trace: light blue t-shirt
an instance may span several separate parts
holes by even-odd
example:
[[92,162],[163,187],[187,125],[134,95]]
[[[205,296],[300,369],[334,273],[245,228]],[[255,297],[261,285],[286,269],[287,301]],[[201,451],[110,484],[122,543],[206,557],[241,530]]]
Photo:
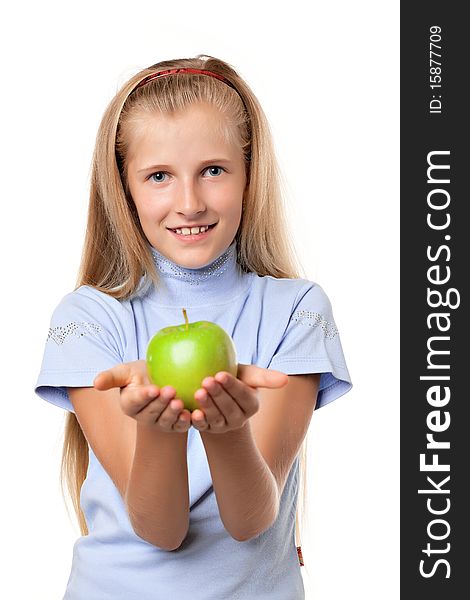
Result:
[[[145,359],[148,342],[159,329],[184,322],[182,307],[186,308],[189,321],[209,320],[221,326],[234,339],[238,362],[278,370],[288,374],[321,373],[317,409],[351,390],[352,386],[329,299],[319,284],[305,279],[282,279],[243,272],[238,264],[235,239],[227,250],[209,265],[199,269],[182,268],[151,248],[161,281],[159,287],[147,286],[131,299],[119,300],[85,285],[64,296],[53,312],[35,392],[42,398],[68,411],[74,412],[65,387],[92,386],[95,375],[120,363]],[[298,490],[299,458],[295,458],[282,495],[278,518],[270,528],[255,538],[244,542],[235,541],[226,530],[220,518],[206,455],[199,432],[192,426],[188,432],[187,454],[190,496],[190,515],[189,532],[181,547],[171,553],[146,542],[134,533],[120,493],[90,448],[87,476],[81,489],[81,504],[90,534],[78,538],[74,545],[71,570],[64,600],[187,600],[302,600],[305,595],[295,543],[295,516]]]

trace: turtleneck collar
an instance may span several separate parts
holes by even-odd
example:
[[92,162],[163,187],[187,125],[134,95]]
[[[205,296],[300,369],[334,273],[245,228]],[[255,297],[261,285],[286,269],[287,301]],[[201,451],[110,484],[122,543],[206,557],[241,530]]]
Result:
[[226,250],[211,263],[203,267],[195,269],[183,267],[170,260],[151,246],[150,247],[160,281],[157,289],[153,286],[148,296],[149,300],[161,306],[179,307],[183,305],[187,307],[229,302],[245,290],[248,284],[245,275],[237,261],[237,255],[236,240],[234,240]]

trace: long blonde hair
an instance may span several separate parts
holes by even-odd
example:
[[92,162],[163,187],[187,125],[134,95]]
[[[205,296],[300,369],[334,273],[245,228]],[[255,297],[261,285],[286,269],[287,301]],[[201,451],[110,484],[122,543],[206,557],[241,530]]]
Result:
[[[281,278],[305,277],[289,235],[282,190],[283,184],[274,149],[269,124],[257,99],[249,87],[229,64],[219,59],[204,54],[193,58],[163,61],[138,72],[121,87],[106,109],[99,127],[93,157],[86,233],[76,286],[89,285],[117,299],[128,299],[138,292],[141,280],[158,285],[158,275],[128,187],[127,170],[130,143],[142,116],[183,110],[195,102],[208,102],[218,108],[230,124],[225,133],[236,132],[245,160],[248,185],[244,199],[244,209],[237,235],[237,260],[244,271]],[[60,477],[63,492],[66,483],[79,524],[82,536],[89,533],[80,502],[80,492],[88,467],[88,444],[74,413],[69,412],[66,417]],[[203,75],[182,73],[153,80],[133,91],[136,85],[147,76],[160,70],[181,67],[206,69],[222,75],[232,83],[238,92],[217,79]],[[304,523],[307,490],[306,479],[307,436],[300,450],[300,497],[303,503],[297,502],[296,525],[297,546],[300,544],[299,512]]]

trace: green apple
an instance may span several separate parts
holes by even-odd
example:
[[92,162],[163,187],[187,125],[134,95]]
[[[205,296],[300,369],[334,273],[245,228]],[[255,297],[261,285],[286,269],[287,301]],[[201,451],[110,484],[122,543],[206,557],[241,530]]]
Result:
[[213,376],[220,371],[225,371],[237,376],[237,364],[236,349],[232,339],[223,328],[212,322],[204,321],[189,323],[186,311],[183,307],[184,324],[162,328],[149,341],[146,354],[146,361],[149,377],[153,384],[161,388],[166,385],[174,387],[176,391],[176,397],[183,401],[185,408],[192,411],[199,407],[197,401],[194,397],[195,392],[202,387],[202,381],[209,376]]

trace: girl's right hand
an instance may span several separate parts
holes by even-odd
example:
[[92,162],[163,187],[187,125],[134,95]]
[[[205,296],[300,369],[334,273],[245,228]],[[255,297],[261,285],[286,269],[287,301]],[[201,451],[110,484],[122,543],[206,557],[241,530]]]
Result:
[[112,368],[98,373],[94,380],[94,388],[98,390],[103,391],[115,388],[120,388],[120,405],[124,413],[142,424],[164,432],[187,432],[191,424],[191,414],[189,410],[184,408],[182,399],[174,399],[177,390],[170,386],[159,387],[151,383],[149,378],[145,359],[119,364]]

